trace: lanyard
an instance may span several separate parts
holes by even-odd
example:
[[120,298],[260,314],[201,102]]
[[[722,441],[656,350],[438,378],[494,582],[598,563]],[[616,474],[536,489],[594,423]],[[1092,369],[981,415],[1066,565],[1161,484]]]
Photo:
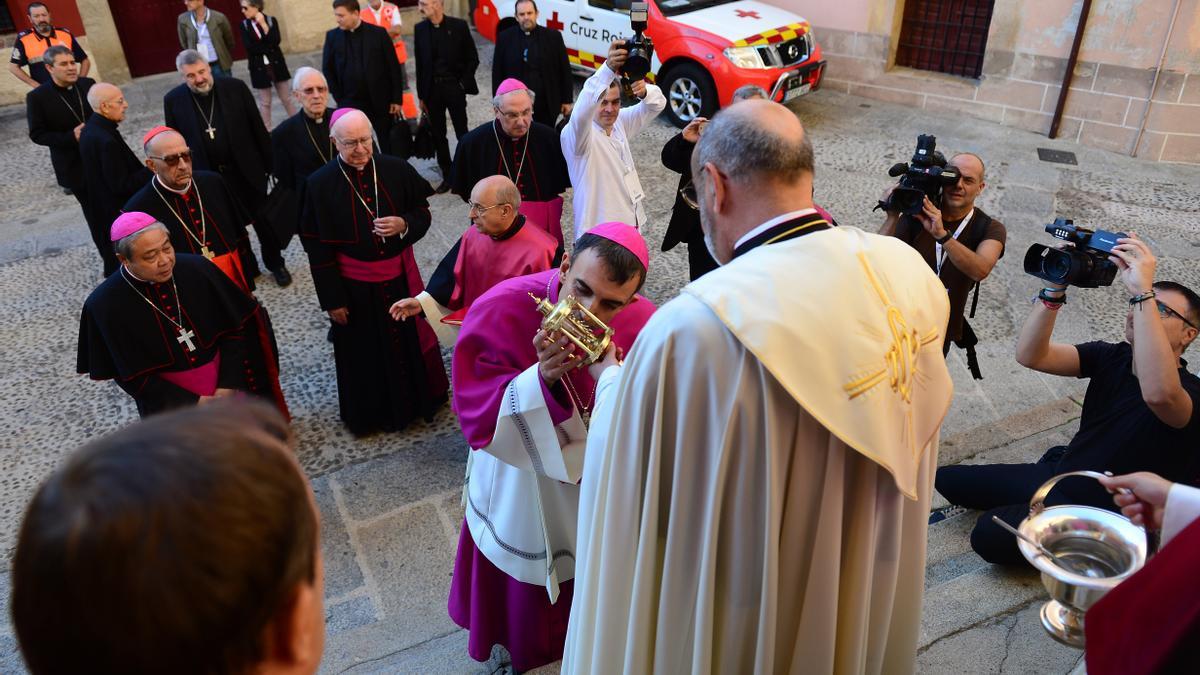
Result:
[[[937,261],[937,274],[940,276],[947,254],[941,244],[935,244],[935,257]],[[965,229],[971,220],[974,214],[974,208],[968,214],[961,222],[953,234],[952,238],[956,240]]]

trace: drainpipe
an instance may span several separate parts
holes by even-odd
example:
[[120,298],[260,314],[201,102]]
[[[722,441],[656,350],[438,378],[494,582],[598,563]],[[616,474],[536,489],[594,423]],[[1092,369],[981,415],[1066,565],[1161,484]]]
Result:
[[1090,13],[1091,0],[1083,0],[1081,11],[1070,54],[1048,136],[1051,140],[1057,137],[1065,104],[1069,91],[1083,36]]
[[1161,75],[1168,47],[1172,36],[1181,2],[1181,0],[1176,0],[1172,16],[1159,58],[1147,103],[1142,115],[1136,139],[1129,153],[1131,157],[1135,155],[1142,139],[1155,92]]

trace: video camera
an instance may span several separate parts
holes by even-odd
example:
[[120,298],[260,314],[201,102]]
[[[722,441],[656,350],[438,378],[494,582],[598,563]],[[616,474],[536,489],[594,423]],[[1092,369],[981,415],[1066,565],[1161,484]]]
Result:
[[634,34],[633,38],[626,40],[623,46],[628,52],[628,56],[620,71],[622,76],[628,81],[632,82],[644,79],[652,70],[651,62],[654,48],[652,39],[643,34],[648,25],[648,2],[634,0],[630,5],[630,21]]
[[1126,233],[1092,229],[1074,225],[1072,220],[1059,218],[1044,228],[1056,238],[1072,243],[1073,247],[1058,249],[1035,243],[1028,250],[1024,259],[1024,271],[1036,277],[1058,284],[1089,288],[1104,287],[1112,284],[1119,268],[1108,259],[1118,239],[1128,237]]
[[936,150],[936,136],[923,134],[918,136],[917,147],[909,163],[897,163],[888,170],[889,176],[900,177],[899,185],[892,191],[886,202],[881,202],[876,208],[882,208],[886,211],[898,211],[909,216],[915,216],[923,211],[924,197],[928,196],[930,200],[936,207],[940,208],[943,188],[954,184],[959,180],[960,174],[956,168],[947,166],[946,158]]

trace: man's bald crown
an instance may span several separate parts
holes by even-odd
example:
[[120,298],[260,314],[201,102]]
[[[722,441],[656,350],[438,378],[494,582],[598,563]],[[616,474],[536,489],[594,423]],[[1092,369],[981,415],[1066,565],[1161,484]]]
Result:
[[790,184],[813,172],[813,149],[799,120],[788,108],[770,101],[752,99],[736,103],[721,111],[708,125],[697,146],[695,159],[698,167],[711,163],[733,180],[759,182],[764,180]]
[[369,133],[373,130],[369,119],[362,111],[356,110],[352,110],[341,115],[337,121],[330,127],[330,133],[338,138],[346,138],[354,135],[357,133]]

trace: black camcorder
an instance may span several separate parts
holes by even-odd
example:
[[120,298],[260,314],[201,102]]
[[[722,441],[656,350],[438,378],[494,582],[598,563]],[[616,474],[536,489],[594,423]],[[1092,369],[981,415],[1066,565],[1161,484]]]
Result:
[[1072,220],[1059,218],[1044,229],[1058,239],[1071,243],[1072,247],[1058,249],[1035,243],[1028,250],[1024,259],[1025,272],[1041,279],[1058,284],[1089,288],[1108,286],[1114,281],[1118,268],[1109,258],[1118,239],[1129,237],[1126,233],[1092,229],[1074,225]]
[[620,71],[623,78],[629,82],[643,80],[652,71],[653,41],[644,32],[648,25],[648,2],[635,0],[630,5],[630,20],[634,35],[631,39],[625,40],[624,47],[628,52],[628,56]]
[[940,208],[943,188],[954,184],[959,180],[960,174],[956,168],[947,166],[946,158],[936,150],[936,136],[923,134],[918,136],[917,147],[909,163],[898,163],[889,168],[888,175],[894,177],[900,177],[899,185],[892,191],[886,202],[881,202],[876,208],[882,208],[886,211],[896,211],[909,216],[915,216],[922,212],[926,195],[936,207]]

